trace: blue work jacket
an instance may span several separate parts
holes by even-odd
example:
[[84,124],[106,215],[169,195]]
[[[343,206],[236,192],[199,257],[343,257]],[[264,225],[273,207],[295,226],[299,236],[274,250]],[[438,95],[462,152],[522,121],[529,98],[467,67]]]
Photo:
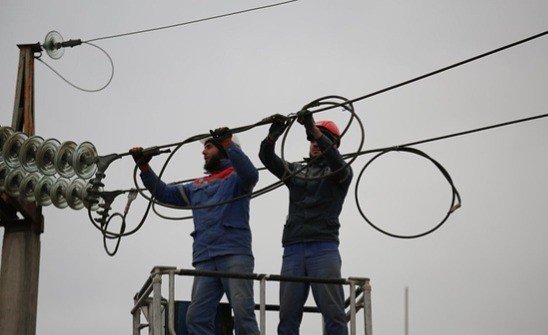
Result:
[[[193,207],[219,203],[250,193],[258,180],[258,171],[249,159],[238,146],[233,143],[226,149],[228,159],[221,159],[221,171],[197,179],[193,182],[180,185],[168,185],[161,181],[152,170],[141,172],[141,179],[149,191],[153,192],[159,202],[181,206],[189,206]],[[252,255],[252,240],[249,222],[249,210],[250,198],[246,197],[236,201],[212,207],[193,209],[194,230],[191,234],[194,240],[193,247],[193,265],[199,262],[209,260],[217,256],[236,254]]]

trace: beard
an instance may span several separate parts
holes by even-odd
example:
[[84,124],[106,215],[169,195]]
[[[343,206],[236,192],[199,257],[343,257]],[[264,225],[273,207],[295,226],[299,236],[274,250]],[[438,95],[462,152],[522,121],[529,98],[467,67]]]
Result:
[[221,167],[221,158],[218,154],[213,156],[208,160],[210,161],[206,161],[203,167],[206,172],[209,173],[213,173],[219,171]]

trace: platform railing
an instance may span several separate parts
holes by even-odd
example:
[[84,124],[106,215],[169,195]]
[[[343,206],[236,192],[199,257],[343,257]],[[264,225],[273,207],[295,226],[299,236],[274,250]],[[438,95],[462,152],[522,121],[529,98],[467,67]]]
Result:
[[[347,319],[350,325],[350,335],[356,335],[356,316],[358,311],[363,310],[364,320],[364,335],[372,335],[371,290],[369,278],[356,277],[340,278],[336,279],[330,278],[302,277],[294,276],[284,276],[272,274],[252,274],[230,273],[211,271],[202,271],[186,269],[178,269],[174,267],[156,266],[152,270],[150,275],[140,290],[134,297],[134,306],[131,311],[133,318],[133,335],[140,335],[142,329],[147,328],[150,335],[161,335],[163,326],[162,307],[167,305],[168,317],[167,327],[170,335],[176,335],[174,326],[175,320],[174,312],[175,302],[175,276],[193,276],[228,278],[243,279],[259,281],[259,303],[256,307],[259,311],[259,317],[260,335],[266,335],[266,311],[279,310],[279,305],[266,305],[266,285],[267,281],[284,282],[296,282],[347,285],[349,289],[349,296],[345,302],[345,306],[349,308]],[[167,301],[161,295],[162,276],[168,276],[169,290]],[[319,313],[318,307],[305,307],[303,312]],[[141,313],[145,314],[148,324],[141,323]]]

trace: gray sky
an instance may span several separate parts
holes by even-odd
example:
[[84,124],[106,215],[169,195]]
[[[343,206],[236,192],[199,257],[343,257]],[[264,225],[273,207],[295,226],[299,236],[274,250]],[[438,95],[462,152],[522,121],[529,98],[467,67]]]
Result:
[[[36,66],[36,133],[46,138],[94,142],[100,154],[120,153],[135,145],[147,146],[175,142],[223,124],[232,128],[254,122],[274,113],[292,113],[311,100],[333,94],[354,98],[546,30],[548,1],[513,1],[300,1],[290,5],[164,31],[97,42],[115,60],[115,78],[107,90],[92,94],[74,90],[37,61]],[[544,155],[548,136],[545,119],[417,147],[445,165],[462,196],[464,204],[437,233],[415,240],[396,240],[380,234],[367,225],[357,212],[352,186],[341,216],[341,249],[344,276],[370,276],[373,289],[373,326],[376,334],[403,334],[403,287],[410,286],[410,334],[545,334],[548,294],[546,198],[548,161]],[[86,212],[46,207],[42,241],[37,334],[119,334],[131,332],[131,300],[155,264],[191,268],[191,221],[167,222],[151,214],[140,232],[123,240],[118,254],[112,258],[103,251],[101,234],[87,221]],[[545,37],[428,79],[355,104],[356,110],[366,125],[366,149],[398,144],[547,112],[548,41]],[[59,30],[66,39],[87,39],[190,20],[272,3],[268,1],[166,1],[137,4],[133,1],[25,1],[3,0],[0,4],[0,105],[1,125],[10,124],[18,58],[17,44],[41,41],[49,30]],[[403,153],[390,155],[371,166],[361,183],[359,197],[368,214],[379,225],[392,232],[408,234],[424,231],[435,225],[448,209],[451,193],[443,177],[429,162]],[[252,201],[251,217],[257,273],[278,273],[281,265],[281,235],[287,208],[287,190],[280,189]],[[101,86],[109,76],[108,60],[93,48],[84,46],[67,50],[61,60],[44,59],[77,84],[91,89]],[[166,182],[202,175],[202,160],[198,143],[183,148],[166,171]],[[132,160],[127,158],[114,163],[107,171],[106,189],[131,188]],[[264,126],[240,135],[243,148],[258,166],[258,145],[268,130]],[[306,155],[307,147],[301,126],[293,128],[286,157],[295,161]],[[319,334],[319,317],[308,316],[302,326],[302,334]],[[340,149],[349,153],[357,147],[359,130],[352,129]],[[146,205],[140,198],[131,209],[129,225],[134,228]],[[177,281],[177,299],[188,299],[191,279]],[[316,118],[344,122],[346,115],[335,109]],[[274,334],[278,315],[268,313],[268,334]],[[268,303],[277,303],[277,284],[268,289]],[[372,155],[358,159],[353,166],[356,175]],[[262,172],[259,187],[275,180],[270,174]],[[115,208],[123,211],[125,198],[116,201]],[[152,165],[159,169],[163,159],[156,158]]]

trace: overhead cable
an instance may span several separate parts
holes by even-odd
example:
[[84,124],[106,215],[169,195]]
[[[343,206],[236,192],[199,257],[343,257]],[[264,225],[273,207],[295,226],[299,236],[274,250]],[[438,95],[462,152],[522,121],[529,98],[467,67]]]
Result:
[[345,154],[342,156],[346,159],[358,155],[363,155],[371,153],[379,152],[405,147],[413,146],[431,142],[438,141],[455,137],[461,136],[493,129],[507,126],[525,122],[531,121],[548,117],[548,113],[514,120],[478,128],[455,133],[445,135],[426,139],[393,146],[363,151],[352,153]]
[[[382,151],[369,160],[361,170],[356,181],[354,193],[356,204],[359,212],[363,219],[372,227],[378,231],[390,237],[404,239],[412,239],[422,237],[430,234],[437,230],[446,222],[450,215],[462,205],[460,194],[456,188],[450,175],[444,167],[437,161],[422,151],[411,147],[396,147]],[[392,233],[379,227],[375,224],[366,216],[365,212],[362,208],[359,198],[359,187],[361,179],[366,169],[376,160],[380,157],[388,153],[393,151],[410,153],[424,158],[428,160],[437,167],[451,187],[452,195],[451,201],[449,209],[441,221],[437,225],[430,229],[421,233],[407,235]]]
[[110,64],[111,69],[111,73],[107,82],[102,86],[96,89],[89,89],[83,88],[73,83],[66,78],[62,75],[50,65],[42,60],[41,60],[40,56],[34,58],[38,59],[37,60],[43,64],[58,76],[64,81],[71,86],[79,90],[90,93],[98,92],[106,88],[111,82],[113,78],[114,74],[114,64],[112,59],[110,55],[102,48],[92,43],[86,42],[82,42],[98,49],[104,53],[108,59]]
[[341,103],[331,106],[322,108],[314,111],[316,113],[342,106],[343,105],[360,101],[392,90],[415,82],[432,76],[469,63],[502,51],[525,43],[542,37],[548,34],[548,30],[543,32],[506,45],[481,54],[456,63],[405,81],[382,89],[356,98],[352,99],[347,102]]
[[[468,59],[445,67],[437,70],[382,89],[353,99],[347,99],[339,103],[334,102],[325,107],[321,107],[310,112],[313,114],[340,107],[350,106],[357,101],[361,101],[374,96],[412,83],[443,72],[501,51],[527,42],[539,38],[548,34],[548,31],[538,34],[479,55]],[[186,138],[186,140],[158,146],[154,148],[163,149],[193,142],[209,137],[211,134],[205,133]],[[233,133],[240,133],[255,128],[255,127],[272,123],[272,120],[267,117],[256,123],[231,129]],[[292,113],[287,115],[288,118],[292,119],[296,118],[296,113]],[[118,155],[120,157],[126,156],[130,154],[126,152]],[[533,118],[544,117],[542,116],[538,116]],[[518,123],[523,121],[517,120]]]
[[125,33],[118,34],[107,36],[95,38],[85,41],[90,42],[121,37],[139,34],[162,30],[168,29],[181,26],[202,22],[221,18],[235,15],[279,6],[298,1],[299,0],[291,0],[263,6],[242,10],[218,15],[209,17],[175,24],[153,28],[146,29]]

